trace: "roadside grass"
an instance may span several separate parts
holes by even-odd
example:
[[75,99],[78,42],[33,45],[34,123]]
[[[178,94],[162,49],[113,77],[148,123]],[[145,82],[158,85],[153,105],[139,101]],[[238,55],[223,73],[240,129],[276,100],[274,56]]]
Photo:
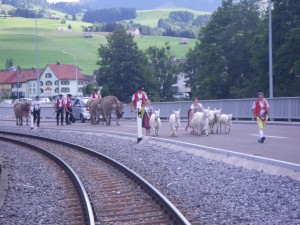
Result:
[[[92,74],[94,70],[98,69],[96,63],[98,59],[98,49],[100,44],[107,44],[106,37],[108,33],[102,32],[92,34],[94,38],[83,38],[82,26],[87,26],[92,24],[76,21],[69,21],[65,24],[61,24],[60,20],[55,20],[42,18],[37,20],[38,34],[38,67],[43,68],[48,64],[53,64],[59,61],[68,64],[74,64],[75,60],[71,55],[61,52],[66,51],[74,55],[76,58],[78,66],[84,74]],[[22,68],[36,68],[36,50],[35,27],[35,19],[17,18],[0,19],[0,69],[5,69],[6,60],[12,58],[15,65],[18,65]],[[184,57],[189,48],[193,48],[196,40],[190,40],[189,45],[179,45],[180,38],[176,37],[152,36],[135,37],[139,49],[144,50],[151,46],[163,47],[167,41],[170,44],[172,53],[178,58]],[[57,30],[57,27],[67,27],[70,22],[73,30]]]

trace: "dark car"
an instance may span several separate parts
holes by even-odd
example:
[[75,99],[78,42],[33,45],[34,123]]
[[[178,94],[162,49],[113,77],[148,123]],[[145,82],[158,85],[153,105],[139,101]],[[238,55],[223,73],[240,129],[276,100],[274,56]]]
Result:
[[83,124],[86,120],[90,120],[91,116],[90,117],[90,112],[86,109],[86,105],[88,101],[91,98],[87,97],[80,97],[75,99],[72,105],[73,116],[74,120],[80,120]]

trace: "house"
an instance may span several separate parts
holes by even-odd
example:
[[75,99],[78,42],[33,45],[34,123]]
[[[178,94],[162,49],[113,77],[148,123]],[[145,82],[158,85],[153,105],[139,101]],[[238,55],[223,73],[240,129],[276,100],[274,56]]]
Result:
[[83,86],[86,79],[79,69],[75,65],[65,64],[60,64],[58,61],[57,64],[48,64],[44,70],[40,77],[40,96],[47,97],[51,97],[60,94],[66,95],[71,94],[75,97],[78,93],[78,96],[83,96]]
[[92,33],[88,32],[84,32],[86,33],[83,33],[83,38],[92,38]]
[[181,38],[179,45],[180,44],[189,44],[189,40],[186,38]]
[[0,74],[0,99],[10,98],[11,94],[12,96],[11,85],[10,81],[14,75],[15,77],[16,75],[15,71],[1,71]]
[[[16,98],[32,97],[36,96],[37,92],[37,72],[36,70],[22,70],[20,71],[4,71],[0,72],[0,87],[2,95],[6,95],[5,96],[5,98],[11,97]],[[41,70],[38,71],[39,75],[41,71]],[[4,96],[0,96],[3,98]]]
[[179,73],[177,76],[177,83],[172,85],[173,90],[177,93],[187,93],[191,92],[191,89],[187,87],[186,86],[186,82],[187,78],[186,80],[185,75],[184,73]]
[[128,28],[130,29],[126,30],[126,32],[129,36],[129,34],[135,37],[135,36],[139,36],[140,34],[140,32],[138,28]]

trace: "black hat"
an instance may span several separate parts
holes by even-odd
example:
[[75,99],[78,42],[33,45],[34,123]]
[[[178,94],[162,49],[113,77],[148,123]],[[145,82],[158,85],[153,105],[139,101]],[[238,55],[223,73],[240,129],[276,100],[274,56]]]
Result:
[[140,86],[138,86],[137,90],[142,90],[144,89]]
[[94,91],[98,91],[98,89],[94,89]]
[[72,95],[73,94],[68,94],[66,95],[71,97]]
[[59,96],[63,96],[63,94],[59,94]]

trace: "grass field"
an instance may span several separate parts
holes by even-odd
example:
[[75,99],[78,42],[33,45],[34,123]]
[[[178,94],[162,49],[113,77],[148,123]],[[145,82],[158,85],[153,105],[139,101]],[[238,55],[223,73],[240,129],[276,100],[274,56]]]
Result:
[[[67,24],[61,24],[59,20],[43,19],[37,19],[38,33],[38,67],[43,68],[48,64],[56,63],[57,60],[63,63],[74,64],[75,60],[71,55],[62,53],[66,51],[75,56],[79,67],[85,74],[92,74],[93,70],[98,68],[96,64],[98,57],[98,48],[100,44],[106,44],[106,33],[93,33],[93,38],[83,38],[82,30],[82,26],[86,26],[91,24],[77,21],[67,21]],[[35,27],[35,20],[22,18],[8,18],[6,19],[0,19],[0,69],[5,69],[5,64],[7,59],[12,58],[15,65],[19,65],[23,68],[36,68],[36,50]],[[174,37],[148,36],[143,36],[135,39],[140,49],[144,50],[150,46],[162,47],[167,41],[170,44],[172,53],[178,58],[184,57],[189,48],[193,48],[196,40],[190,40],[189,45],[179,45],[180,38]],[[57,30],[57,27],[67,27],[69,22],[74,30]],[[140,17],[142,21],[147,17]]]

